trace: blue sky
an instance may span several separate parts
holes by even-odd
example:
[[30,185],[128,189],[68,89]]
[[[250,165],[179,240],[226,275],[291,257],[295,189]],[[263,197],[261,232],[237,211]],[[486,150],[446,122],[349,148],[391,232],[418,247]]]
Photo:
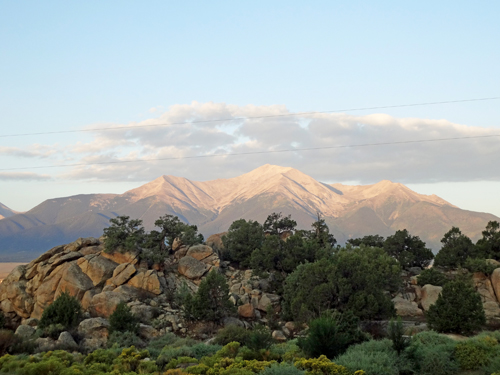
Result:
[[[175,111],[176,106],[191,106],[199,118],[238,114],[271,113],[277,105],[282,112],[317,111],[500,96],[499,1],[456,2],[336,1],[169,2],[165,1],[21,1],[0,1],[0,121],[2,134],[76,129],[192,117]],[[413,171],[389,173],[391,164],[375,168],[352,154],[305,154],[298,158],[252,158],[215,164],[163,163],[145,173],[117,169],[73,171],[69,168],[23,170],[24,175],[0,174],[0,201],[13,209],[27,210],[47,198],[94,192],[122,192],[166,173],[200,180],[240,175],[265,162],[291,165],[323,181],[372,183],[385,178],[397,179],[422,193],[435,193],[461,207],[500,214],[500,204],[494,193],[499,190],[498,141],[488,140],[469,150],[465,144],[446,145],[450,161],[443,158],[441,145],[423,149],[429,160],[419,164],[417,154],[407,157]],[[252,146],[257,150],[299,145],[304,138],[275,141],[286,126],[268,137],[264,123],[258,136],[247,129],[238,129],[233,122],[217,129],[214,149],[203,143],[204,129],[187,129],[181,141],[173,133],[160,144],[148,141],[156,134],[132,136],[116,132],[104,137],[100,133],[0,138],[0,168],[16,168],[54,164],[164,155],[166,146],[177,146],[173,154],[191,155]],[[490,101],[378,110],[389,118],[364,118],[375,111],[351,111],[349,121],[366,121],[368,129],[385,120],[385,126],[397,122],[398,132],[388,126],[374,137],[379,140],[390,133],[392,141],[434,137],[440,134],[491,134],[500,128],[500,101]],[[434,132],[437,122],[419,128],[418,134],[409,130],[406,119],[447,120],[448,128]],[[357,134],[330,134],[334,144],[356,143]],[[393,159],[394,148],[376,150],[379,163]],[[224,103],[233,107],[211,107],[208,114],[192,103]],[[330,119],[329,128],[342,126],[342,119]],[[351,165],[351,175],[336,165],[340,163]],[[443,168],[431,171],[433,160]],[[481,163],[482,173],[478,173],[474,163]],[[117,138],[128,140],[127,146]]]

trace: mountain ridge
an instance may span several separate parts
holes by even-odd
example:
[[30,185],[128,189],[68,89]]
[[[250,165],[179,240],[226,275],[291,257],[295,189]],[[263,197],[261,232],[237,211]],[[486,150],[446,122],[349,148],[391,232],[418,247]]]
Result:
[[155,220],[166,214],[178,215],[183,221],[196,225],[205,236],[226,231],[232,222],[241,218],[263,221],[271,212],[282,212],[286,215],[290,214],[298,223],[299,228],[307,229],[315,219],[318,212],[324,217],[332,232],[341,244],[350,238],[370,234],[391,235],[395,230],[407,228],[413,235],[418,235],[434,249],[439,248],[441,237],[453,226],[459,226],[465,234],[476,240],[488,221],[500,219],[490,214],[463,210],[435,195],[418,194],[402,184],[386,180],[370,185],[323,184],[304,173],[293,168],[267,164],[235,178],[204,181],[193,181],[183,177],[165,175],[122,194],[84,194],[46,200],[29,211],[0,220],[0,259],[25,260],[61,243],[74,241],[77,237],[98,236],[109,223],[109,219],[118,215],[125,215],[143,220],[146,229],[153,229]]

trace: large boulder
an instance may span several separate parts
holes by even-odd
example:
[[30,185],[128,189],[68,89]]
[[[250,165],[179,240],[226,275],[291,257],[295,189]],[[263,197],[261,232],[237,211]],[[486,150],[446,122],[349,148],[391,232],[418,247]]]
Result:
[[186,256],[190,256],[200,261],[212,255],[214,252],[212,248],[208,246],[199,244],[201,245],[199,245],[191,246],[188,250],[186,254]]
[[480,272],[473,273],[473,280],[476,290],[481,296],[483,302],[497,302],[494,289],[490,280],[484,273]]
[[125,263],[137,264],[139,262],[139,258],[137,253],[129,252],[123,252],[115,251],[111,253],[108,253],[103,251],[100,255],[118,264]]
[[221,232],[223,233],[214,234],[208,237],[205,242],[207,246],[211,246],[214,250],[219,251],[224,249],[224,246],[222,241],[222,237],[228,233],[226,232]]
[[149,271],[137,273],[127,284],[133,286],[137,288],[142,289],[157,295],[161,294],[162,290],[157,272],[158,271],[152,270],[147,270]]
[[95,254],[91,254],[79,259],[78,259],[77,263],[80,268],[92,281],[94,286],[99,286],[104,284],[113,274],[113,272],[118,265],[118,264],[104,257]]
[[122,263],[115,268],[112,275],[112,278],[106,281],[106,285],[110,285],[119,286],[124,284],[128,282],[132,276],[136,273],[136,269],[134,265],[130,263]]
[[420,303],[422,307],[425,311],[428,311],[430,306],[436,303],[437,300],[442,290],[442,287],[438,286],[434,286],[430,284],[427,284],[422,287],[421,292],[421,299]]
[[109,321],[101,317],[92,318],[86,319],[81,322],[78,327],[78,332],[82,335],[87,338],[100,339],[106,339],[109,335]]
[[492,286],[494,290],[497,300],[497,302],[500,302],[500,268],[496,268],[493,272],[491,276],[491,280]]
[[395,297],[393,300],[395,309],[398,316],[407,317],[417,317],[423,315],[423,311],[419,308],[417,303],[400,297]]
[[247,304],[240,305],[238,308],[238,315],[244,318],[254,318],[255,316],[255,310],[254,306],[250,303],[245,303]]
[[178,268],[178,272],[182,275],[190,279],[199,279],[208,271],[209,267],[202,262],[190,256],[185,256],[179,261]]
[[126,302],[130,299],[121,293],[116,293],[113,291],[111,292],[102,292],[97,294],[93,296],[88,308],[91,315],[97,317],[103,317],[107,318],[114,312],[119,303]]

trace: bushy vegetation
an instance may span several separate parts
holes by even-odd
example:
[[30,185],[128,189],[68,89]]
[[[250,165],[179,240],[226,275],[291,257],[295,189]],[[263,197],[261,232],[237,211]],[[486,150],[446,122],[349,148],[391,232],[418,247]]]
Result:
[[114,312],[110,315],[109,320],[110,327],[109,329],[111,333],[116,332],[126,332],[137,333],[139,328],[139,319],[131,311],[130,307],[124,302],[120,302],[117,306]]
[[63,330],[75,327],[80,322],[82,315],[82,309],[79,301],[75,298],[69,295],[69,293],[63,292],[56,300],[43,311],[38,327],[42,329],[46,328],[52,325],[61,325]]
[[229,299],[229,287],[224,276],[220,274],[217,270],[212,270],[202,281],[196,294],[194,295],[188,294],[184,297],[183,306],[185,317],[190,320],[200,320],[216,322],[220,322],[222,319],[235,313],[235,307]]
[[444,236],[441,242],[443,244],[441,249],[436,256],[434,264],[435,266],[452,268],[463,267],[467,259],[471,257],[473,258],[479,256],[477,247],[472,243],[471,239],[463,234],[458,227],[452,227]]
[[330,309],[336,309],[342,312],[350,311],[361,319],[370,319],[388,317],[394,315],[394,308],[389,296],[383,290],[396,291],[400,284],[400,265],[381,248],[363,247],[341,249],[331,256],[312,263],[307,263],[299,266],[285,281],[283,307],[286,318],[301,322],[305,322],[320,316],[321,312]]
[[171,250],[176,238],[184,245],[188,246],[203,243],[203,236],[197,233],[197,226],[185,224],[176,216],[167,214],[155,221],[155,227],[159,229],[147,233],[142,225],[142,220],[136,219],[131,220],[129,216],[120,216],[110,219],[110,226],[104,229],[105,243],[104,251],[111,253],[116,251],[121,252],[125,252],[129,251],[139,253],[140,257],[152,263],[159,263],[163,262]]
[[444,285],[442,292],[434,305],[431,305],[427,314],[427,321],[430,327],[439,332],[445,332],[465,334],[469,334],[479,329],[486,322],[485,315],[480,295],[476,291],[470,281],[462,279],[451,281]]
[[387,237],[384,243],[384,248],[390,256],[392,256],[397,259],[403,268],[416,267],[426,268],[430,264],[434,257],[433,253],[430,249],[426,248],[426,244],[417,236],[410,235],[406,229],[402,230],[398,230],[394,235]]
[[349,346],[363,341],[367,338],[361,331],[358,326],[359,320],[354,314],[348,312],[343,314],[337,313],[327,313],[323,316],[310,322],[307,337],[299,339],[298,344],[301,349],[310,357],[318,357],[323,355],[331,359],[340,354],[346,351]]
[[433,267],[422,271],[417,277],[418,285],[423,286],[428,284],[436,286],[442,286],[448,282],[449,280],[444,274]]

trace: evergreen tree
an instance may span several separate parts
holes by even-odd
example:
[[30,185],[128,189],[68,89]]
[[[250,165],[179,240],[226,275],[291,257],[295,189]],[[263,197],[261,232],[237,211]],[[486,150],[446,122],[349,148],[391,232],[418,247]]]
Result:
[[82,316],[82,309],[79,301],[75,297],[71,296],[66,292],[63,292],[56,300],[43,311],[39,324],[39,328],[45,328],[54,325],[60,324],[66,329],[75,327],[79,322]]
[[491,258],[500,261],[500,224],[496,221],[489,221],[485,229],[482,233],[483,237],[476,243],[480,251],[482,256],[486,258]]
[[294,231],[297,224],[296,220],[291,219],[291,215],[285,216],[284,217],[281,212],[279,213],[273,213],[269,215],[264,223],[263,228],[265,233],[268,234],[281,236],[282,234],[292,232]]
[[224,318],[235,313],[235,307],[229,299],[229,287],[224,276],[214,269],[202,281],[197,292],[194,296],[189,293],[185,298],[183,307],[186,318],[193,320],[199,320],[210,321],[218,323]]
[[416,267],[426,268],[430,264],[434,256],[431,250],[427,248],[425,243],[417,236],[411,236],[406,229],[402,230],[399,230],[393,235],[387,238],[384,243],[384,248],[388,254],[398,260],[403,268]]
[[480,295],[476,291],[470,280],[459,279],[454,281],[451,281],[444,285],[442,291],[435,304],[430,306],[429,310],[426,315],[429,327],[439,332],[465,334],[469,334],[476,330],[480,329],[486,322],[485,315]]
[[117,306],[114,312],[110,315],[109,319],[110,329],[110,333],[117,332],[131,332],[135,334],[139,331],[139,320],[131,311],[130,307],[124,302],[120,302]]
[[367,235],[361,238],[356,238],[347,240],[347,243],[352,245],[353,246],[359,246],[363,245],[371,247],[384,247],[384,243],[385,241],[384,237],[383,237],[379,235]]
[[436,254],[434,265],[436,266],[443,267],[456,268],[464,265],[468,257],[474,258],[478,255],[476,247],[472,242],[470,238],[466,236],[456,227],[452,227],[444,236],[441,240],[443,245],[437,255]]
[[129,216],[119,216],[110,220],[111,225],[107,228],[104,229],[105,243],[104,251],[110,253],[116,251],[122,252],[131,251],[137,251],[141,249],[146,239],[144,228],[142,226],[142,220],[135,219],[131,221]]
[[222,241],[224,246],[225,252],[230,260],[238,263],[242,267],[249,267],[252,253],[254,250],[261,247],[264,240],[264,231],[262,225],[256,221],[241,219],[232,223],[227,234],[222,237]]

